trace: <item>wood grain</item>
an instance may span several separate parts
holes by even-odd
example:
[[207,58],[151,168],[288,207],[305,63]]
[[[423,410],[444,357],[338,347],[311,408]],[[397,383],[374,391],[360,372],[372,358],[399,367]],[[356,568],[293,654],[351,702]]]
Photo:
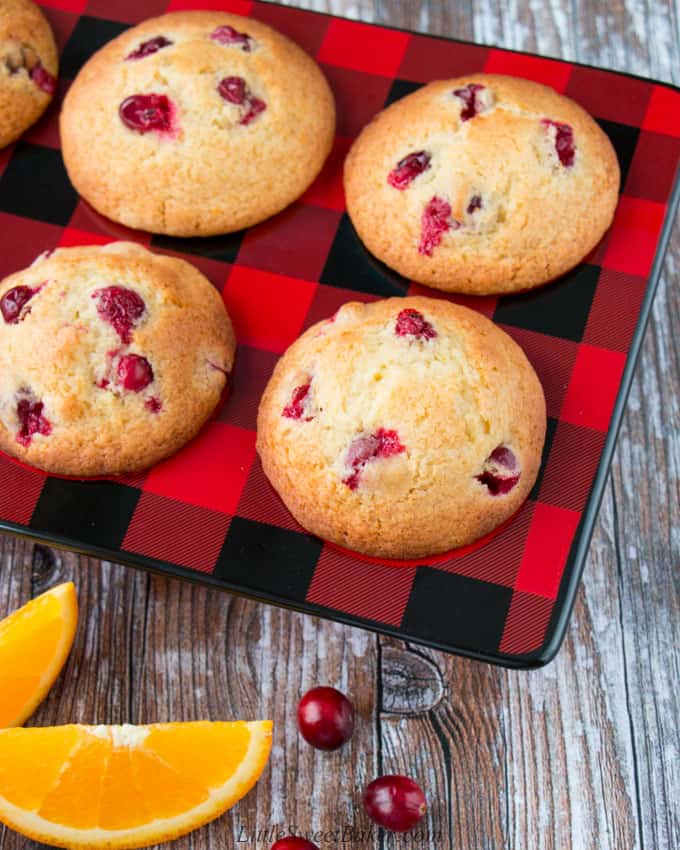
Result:
[[[680,234],[676,227],[640,360],[576,608],[563,649],[552,666],[530,673],[499,670],[349,628],[0,536],[0,616],[59,580],[76,580],[83,613],[74,650],[63,675],[32,722],[144,722],[169,719],[272,716],[277,726],[271,767],[256,790],[230,815],[176,844],[176,848],[270,847],[272,829],[291,825],[301,832],[325,832],[321,847],[343,846],[361,848],[429,847],[444,850],[665,850],[680,847],[680,764],[677,729],[680,716],[680,491],[680,293]],[[677,6],[670,0],[603,3],[575,0],[567,7],[556,0],[468,0],[461,2],[390,0],[299,0],[298,5],[372,21],[529,50],[680,82],[680,36]],[[382,772],[406,772],[423,781],[432,805],[418,842],[373,833],[360,809],[360,791],[367,780]],[[343,754],[320,754],[301,744],[295,729],[295,701],[306,688],[321,683],[337,685],[352,694],[360,711],[357,733]],[[0,832],[0,850],[27,848],[32,844],[9,832]]]

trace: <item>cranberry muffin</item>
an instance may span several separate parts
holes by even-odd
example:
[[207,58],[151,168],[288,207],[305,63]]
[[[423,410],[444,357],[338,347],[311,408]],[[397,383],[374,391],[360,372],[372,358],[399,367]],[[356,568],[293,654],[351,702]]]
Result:
[[38,258],[29,268],[12,275],[0,283],[0,450],[49,472],[78,476],[114,474],[144,469],[176,451],[195,435],[217,406],[232,368],[236,339],[218,291],[194,267],[179,259],[155,255],[136,244],[121,242],[105,246],[66,248]]
[[39,119],[51,101],[57,86],[58,52],[50,26],[39,8],[30,0],[0,0],[0,148],[7,146]]
[[64,161],[76,190],[103,215],[130,227],[176,236],[208,236],[240,230],[274,215],[304,193],[319,172],[331,148],[336,123],[333,96],[319,67],[303,50],[282,35],[258,21],[222,12],[178,12],[151,19],[123,33],[94,55],[81,70],[65,98],[60,124]]
[[332,319],[316,324],[291,346],[278,363],[261,401],[258,418],[258,449],[266,475],[298,522],[311,533],[353,550],[377,557],[412,558],[435,554],[470,543],[491,531],[514,513],[529,494],[539,468],[546,427],[545,399],[539,380],[521,349],[507,334],[477,312],[441,300],[413,297],[389,299],[370,304],[346,303]]
[[562,275],[581,261],[600,240],[611,223],[617,202],[620,177],[616,154],[608,138],[593,119],[575,102],[538,83],[506,76],[477,74],[429,84],[386,108],[361,133],[347,157],[344,175],[348,212],[359,235],[369,251],[405,277],[441,290],[474,294],[508,293],[533,288]]

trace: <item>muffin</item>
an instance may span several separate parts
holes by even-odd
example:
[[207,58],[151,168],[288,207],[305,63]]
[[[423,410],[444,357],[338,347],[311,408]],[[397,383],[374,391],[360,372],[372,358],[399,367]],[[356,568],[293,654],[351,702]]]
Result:
[[579,263],[596,245],[611,224],[617,202],[620,176],[616,154],[608,138],[596,123],[577,103],[536,82],[499,75],[476,74],[429,84],[386,108],[363,130],[347,156],[344,176],[348,211],[358,235],[371,253],[405,277],[441,290],[471,294],[510,293],[539,286],[558,277]]
[[235,337],[218,291],[194,267],[179,259],[155,255],[136,244],[121,242],[105,246],[66,248],[38,258],[29,268],[12,275],[0,283],[0,449],[20,460],[50,472],[76,476],[109,475],[144,469],[176,451],[196,434],[218,404],[234,361]]
[[520,347],[504,332],[477,312],[442,300],[415,297],[389,299],[369,304],[346,303],[332,319],[314,325],[288,349],[277,365],[264,394],[258,414],[258,449],[265,473],[294,517],[308,531],[343,547],[377,557],[416,558],[446,551],[475,541],[509,518],[527,498],[538,472],[546,426],[545,400],[540,382]]
[[0,149],[10,144],[39,119],[51,101],[57,88],[58,52],[50,26],[39,8],[30,0],[0,0]]
[[65,98],[60,124],[64,162],[75,188],[100,213],[127,226],[173,236],[206,236],[240,230],[274,215],[303,194],[319,172],[331,148],[336,123],[333,96],[319,67],[303,50],[282,35],[258,21],[222,12],[178,12],[151,19],[123,33],[95,54],[81,70]]

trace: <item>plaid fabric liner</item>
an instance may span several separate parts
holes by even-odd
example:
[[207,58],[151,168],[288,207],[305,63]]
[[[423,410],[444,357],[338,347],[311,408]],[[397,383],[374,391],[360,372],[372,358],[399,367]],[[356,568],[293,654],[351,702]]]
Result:
[[[667,216],[680,160],[680,92],[664,84],[531,55],[392,30],[277,5],[241,0],[50,0],[44,4],[62,50],[61,95],[89,55],[133,23],[168,10],[212,7],[249,15],[272,25],[297,41],[319,61],[335,92],[338,109],[337,139],[328,165],[304,197],[273,219],[242,233],[213,238],[183,240],[132,232],[97,215],[80,200],[66,177],[58,145],[58,103],[22,140],[0,154],[0,278],[28,264],[40,252],[60,245],[101,244],[123,237],[194,262],[222,292],[240,340],[232,396],[191,445],[143,475],[85,482],[44,475],[0,455],[0,527],[103,557],[207,582],[242,594],[499,663],[528,666],[547,661],[559,643],[581,569],[594,511],[593,487],[633,339],[660,239],[669,225]],[[522,76],[551,85],[589,109],[612,140],[623,168],[622,195],[612,230],[579,267],[558,282],[530,294],[496,298],[452,297],[491,316],[525,349],[545,388],[550,422],[542,469],[528,502],[510,522],[485,541],[444,557],[392,565],[346,553],[306,534],[291,517],[265,479],[254,450],[257,403],[279,354],[308,326],[334,312],[345,301],[415,293],[447,297],[404,280],[366,255],[345,213],[341,179],[343,158],[352,140],[378,109],[430,80],[481,70]]]

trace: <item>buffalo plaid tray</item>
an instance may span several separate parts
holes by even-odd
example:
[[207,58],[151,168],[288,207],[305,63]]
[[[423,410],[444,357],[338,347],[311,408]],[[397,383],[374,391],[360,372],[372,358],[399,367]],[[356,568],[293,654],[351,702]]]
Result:
[[[0,153],[0,278],[24,266],[45,249],[128,238],[194,262],[222,293],[240,342],[231,396],[193,444],[146,473],[117,480],[80,481],[44,475],[0,455],[0,528],[55,545],[171,575],[473,657],[515,667],[537,666],[553,658],[563,637],[583,566],[679,195],[676,178],[680,159],[680,91],[658,82],[521,53],[394,30],[251,0],[104,0],[50,0],[44,4],[62,48],[62,95],[87,57],[129,25],[169,9],[214,7],[252,16],[282,30],[317,58],[338,99],[338,136],[324,172],[305,196],[280,215],[247,231],[219,238],[179,240],[131,232],[98,216],[80,200],[66,177],[59,148],[56,105],[22,141]],[[333,313],[344,301],[416,293],[445,298],[399,277],[366,255],[345,213],[341,176],[343,158],[353,138],[380,108],[430,80],[483,70],[533,78],[574,98],[596,117],[616,147],[622,168],[622,194],[612,230],[578,268],[555,283],[531,294],[497,298],[453,298],[490,316],[521,344],[542,380],[548,402],[548,434],[541,473],[526,505],[500,531],[478,544],[438,558],[387,563],[346,553],[303,532],[266,482],[254,450],[257,401],[280,354],[307,326]]]

